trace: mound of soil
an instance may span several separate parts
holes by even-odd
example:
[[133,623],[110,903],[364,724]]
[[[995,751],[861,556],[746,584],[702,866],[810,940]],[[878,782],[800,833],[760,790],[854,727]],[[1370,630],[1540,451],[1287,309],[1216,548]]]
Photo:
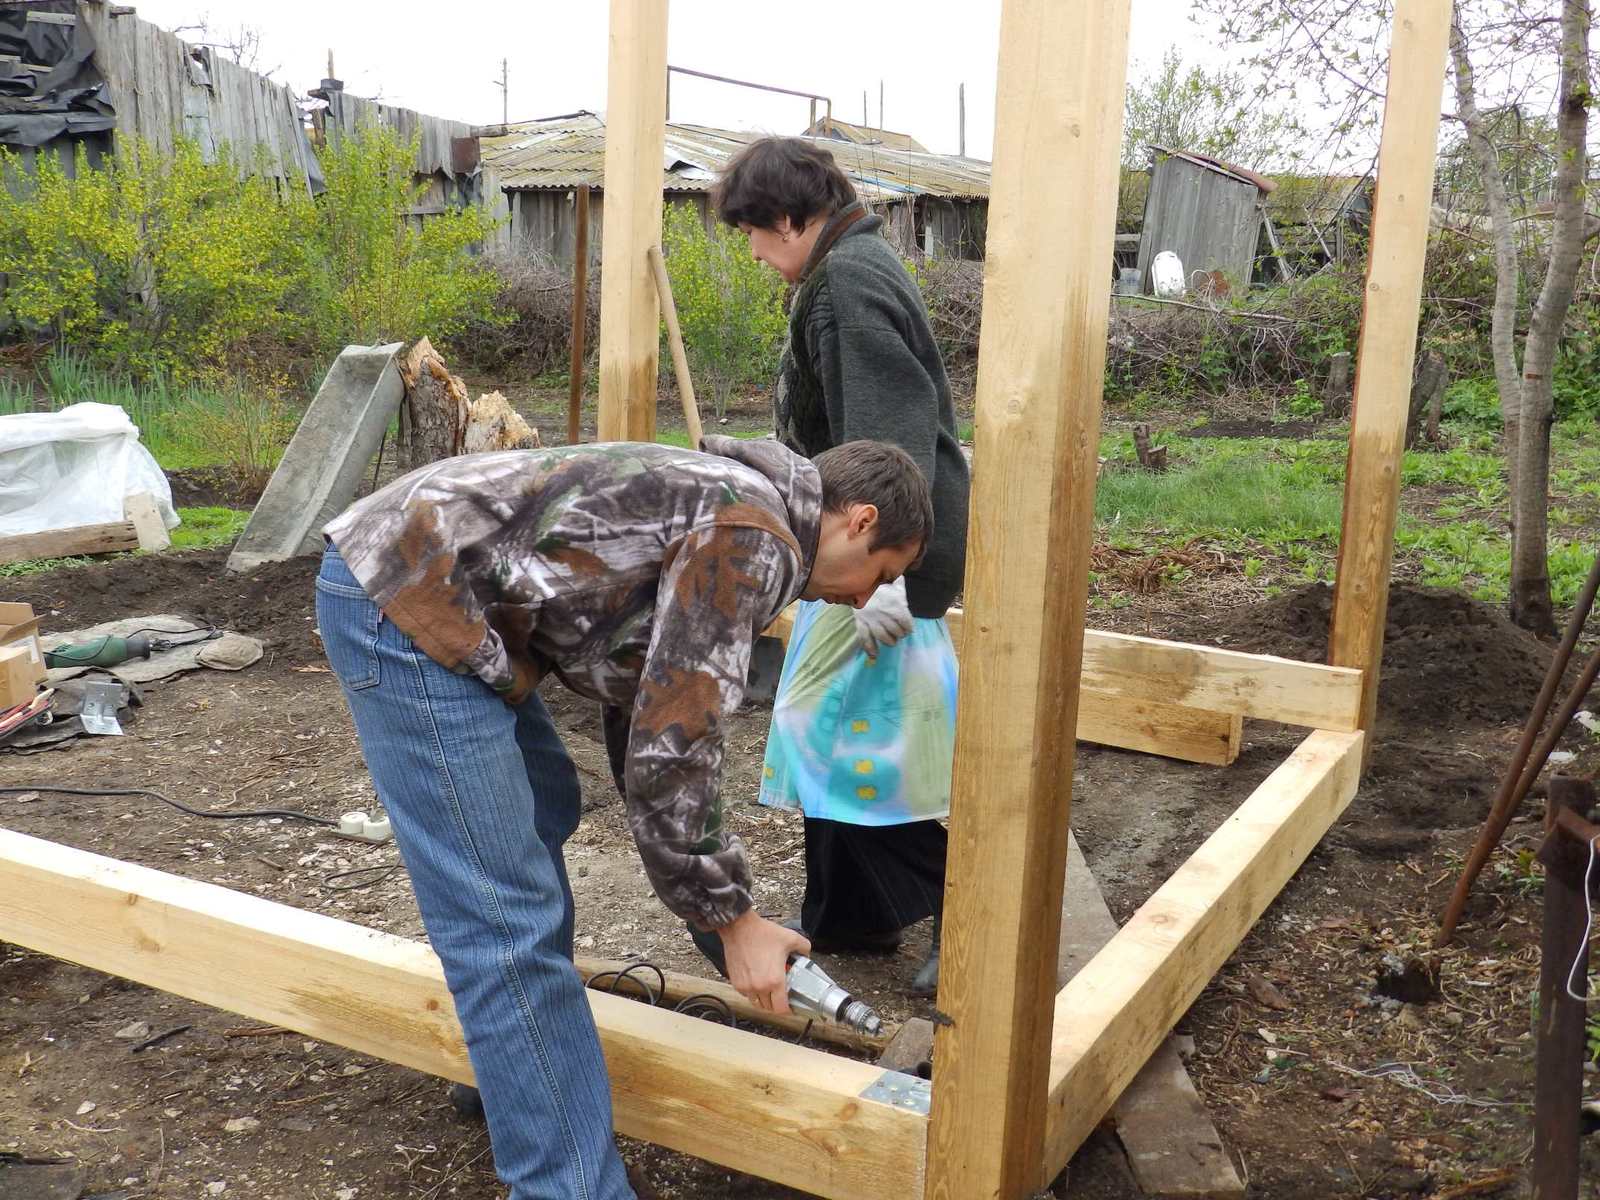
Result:
[[[1550,663],[1551,649],[1490,605],[1449,590],[1395,586],[1390,592],[1379,698],[1379,729],[1419,736],[1428,724],[1456,727],[1522,722],[1532,706]],[[1259,604],[1243,607],[1208,623],[1197,639],[1237,649],[1317,662],[1326,661],[1333,589],[1318,583]]]
[[215,467],[202,467],[167,472],[174,507],[226,507],[252,509],[260,497],[260,489],[246,487],[227,470]]
[[282,667],[322,662],[322,651],[314,635],[314,579],[321,559],[314,555],[262,566],[244,575],[226,571],[227,548],[125,558],[0,581],[0,599],[32,603],[45,633],[77,628],[126,617],[170,612],[199,618],[264,640],[272,660]]

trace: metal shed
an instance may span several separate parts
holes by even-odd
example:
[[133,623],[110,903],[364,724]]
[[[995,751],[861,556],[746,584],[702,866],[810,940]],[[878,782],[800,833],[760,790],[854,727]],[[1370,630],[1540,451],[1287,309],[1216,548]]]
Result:
[[1196,153],[1151,146],[1152,168],[1137,261],[1146,294],[1151,290],[1151,262],[1163,251],[1172,251],[1181,260],[1187,279],[1195,279],[1195,272],[1220,272],[1236,287],[1247,286],[1252,278],[1262,221],[1261,197],[1272,190],[1272,182],[1255,173]]

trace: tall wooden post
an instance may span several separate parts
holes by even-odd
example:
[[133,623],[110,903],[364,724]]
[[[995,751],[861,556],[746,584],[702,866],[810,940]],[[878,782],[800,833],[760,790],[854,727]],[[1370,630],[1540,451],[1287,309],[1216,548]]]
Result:
[[570,344],[568,426],[568,444],[577,444],[581,439],[581,407],[584,384],[586,340],[590,206],[590,189],[588,184],[582,184],[577,188],[575,202],[575,221],[572,320]]
[[602,257],[598,439],[602,441],[654,441],[659,337],[659,306],[646,252],[661,237],[666,90],[667,0],[611,0],[610,12]]
[[1005,0],[1002,7],[995,140],[977,392],[976,449],[965,593],[966,603],[939,1008],[950,1019],[937,1034],[926,1197],[942,1200],[1018,1200],[1040,1186],[1058,935],[1067,841],[1106,337],[1130,0]]
[[1396,0],[1362,326],[1359,343],[1330,646],[1330,663],[1364,670],[1361,728],[1371,729],[1375,714],[1399,494],[1401,465],[1418,326],[1422,280],[1430,220],[1440,106],[1452,5],[1438,0]]

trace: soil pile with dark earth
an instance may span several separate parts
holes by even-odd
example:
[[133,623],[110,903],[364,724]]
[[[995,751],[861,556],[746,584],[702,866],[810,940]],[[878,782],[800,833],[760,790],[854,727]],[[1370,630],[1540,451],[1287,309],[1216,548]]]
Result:
[[316,554],[264,565],[244,575],[226,571],[227,548],[172,554],[134,556],[91,565],[0,580],[0,599],[30,603],[41,617],[41,629],[47,633],[79,628],[125,617],[171,613],[198,618],[263,640],[274,665],[289,666],[323,662],[322,650],[314,634],[314,579],[321,560]]
[[[1365,792],[1377,805],[1353,836],[1367,852],[1381,852],[1392,831],[1458,827],[1480,823],[1487,810],[1500,760],[1482,761],[1464,757],[1447,748],[1452,733],[1521,726],[1534,702],[1551,659],[1552,648],[1514,624],[1495,607],[1448,590],[1396,586],[1391,591],[1387,617],[1377,725]],[[1333,589],[1318,583],[1211,619],[1190,631],[1193,640],[1313,662],[1326,662]],[[1392,848],[1397,852],[1412,848],[1403,838]]]
[[[1379,696],[1379,728],[1416,733],[1429,723],[1489,725],[1523,721],[1532,706],[1549,665],[1552,649],[1490,605],[1447,590],[1394,586],[1389,600]],[[1207,624],[1204,640],[1231,648],[1316,662],[1326,662],[1333,588],[1317,584],[1235,611]]]

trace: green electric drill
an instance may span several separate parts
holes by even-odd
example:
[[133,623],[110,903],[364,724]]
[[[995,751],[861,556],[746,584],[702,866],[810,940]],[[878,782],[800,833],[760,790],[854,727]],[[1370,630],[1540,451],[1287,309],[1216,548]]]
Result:
[[220,631],[212,630],[201,637],[176,640],[169,638],[153,638],[140,632],[126,637],[107,635],[87,642],[61,645],[44,653],[46,668],[53,669],[71,667],[112,667],[131,660],[147,658],[154,652],[167,650],[194,641],[209,640],[218,636]]

